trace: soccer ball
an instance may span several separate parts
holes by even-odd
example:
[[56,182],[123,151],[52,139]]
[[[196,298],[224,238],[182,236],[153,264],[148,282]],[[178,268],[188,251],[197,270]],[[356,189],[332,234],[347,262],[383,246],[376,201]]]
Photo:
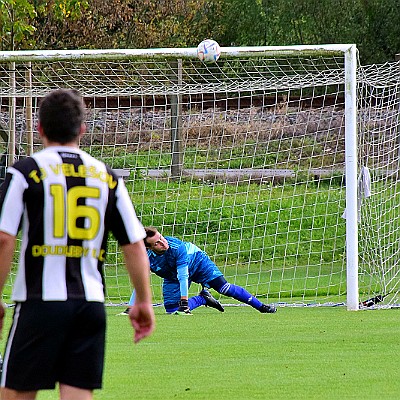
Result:
[[197,55],[200,60],[206,62],[216,62],[220,56],[221,52],[219,44],[214,40],[210,39],[205,39],[198,45],[197,50]]

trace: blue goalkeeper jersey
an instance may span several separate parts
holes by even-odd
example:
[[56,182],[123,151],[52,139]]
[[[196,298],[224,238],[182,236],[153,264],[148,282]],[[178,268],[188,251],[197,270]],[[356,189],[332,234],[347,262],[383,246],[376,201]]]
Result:
[[193,281],[199,283],[204,284],[222,274],[206,253],[192,243],[182,241],[174,237],[165,236],[170,248],[160,255],[147,248],[151,271],[157,275],[169,281],[180,281],[181,296],[188,296],[188,281]]
[[187,279],[196,272],[196,271],[201,265],[202,260],[208,256],[199,248],[190,242],[184,242],[174,237],[167,237],[164,238],[167,240],[169,247],[163,254],[158,254],[149,249],[147,251],[150,262],[151,271],[160,277],[172,280],[178,280],[178,275],[182,274]]

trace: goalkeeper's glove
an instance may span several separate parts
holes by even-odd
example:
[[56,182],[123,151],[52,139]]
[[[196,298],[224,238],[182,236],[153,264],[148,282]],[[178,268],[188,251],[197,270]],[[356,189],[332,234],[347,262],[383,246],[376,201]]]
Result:
[[190,309],[188,305],[188,300],[184,299],[183,299],[181,300],[180,300],[178,309],[175,312],[175,314],[182,315],[192,315]]

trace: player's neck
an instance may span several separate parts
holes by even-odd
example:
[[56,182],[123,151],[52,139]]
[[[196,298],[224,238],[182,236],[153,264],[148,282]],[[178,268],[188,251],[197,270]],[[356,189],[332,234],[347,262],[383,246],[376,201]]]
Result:
[[51,141],[47,140],[43,140],[43,144],[45,148],[50,147],[68,147],[79,148],[79,146],[78,142],[74,141],[66,143],[62,143]]
[[50,144],[44,146],[45,148],[50,147],[65,147],[74,148],[78,149],[80,147],[76,144],[74,143],[62,143],[64,144],[54,142]]
[[166,251],[167,250],[163,250],[159,251],[153,250],[153,252],[157,255],[161,255],[165,253]]

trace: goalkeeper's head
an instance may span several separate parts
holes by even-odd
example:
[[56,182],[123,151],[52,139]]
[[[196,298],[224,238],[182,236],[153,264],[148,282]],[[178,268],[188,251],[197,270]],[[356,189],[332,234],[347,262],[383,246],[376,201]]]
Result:
[[85,116],[85,107],[81,97],[76,90],[59,89],[51,92],[44,97],[40,104],[39,111],[39,116],[38,129],[41,135],[45,137],[49,142],[63,144],[78,142],[80,136],[85,130],[85,126],[84,122]]
[[158,254],[161,254],[168,250],[169,246],[168,241],[160,234],[156,228],[152,227],[145,227],[146,235],[144,239],[144,243],[146,247],[147,248],[153,251]]

